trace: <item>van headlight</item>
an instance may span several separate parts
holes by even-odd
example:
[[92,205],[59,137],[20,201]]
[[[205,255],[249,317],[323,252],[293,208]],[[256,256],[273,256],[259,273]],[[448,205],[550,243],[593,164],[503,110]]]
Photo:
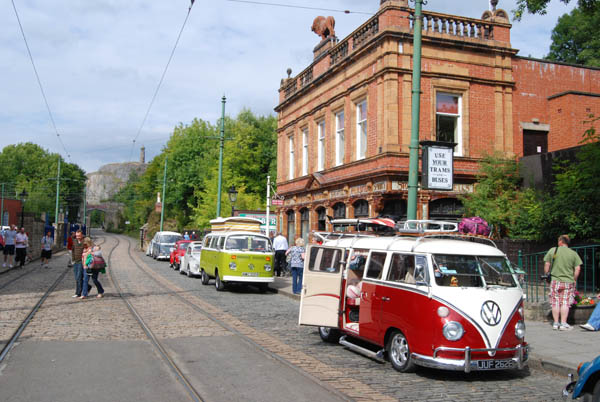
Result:
[[453,321],[448,321],[443,327],[443,334],[446,339],[451,341],[455,341],[460,340],[464,333],[464,330],[462,326],[459,322]]
[[236,270],[237,266],[235,262],[230,262],[229,265],[229,269],[232,270]]
[[271,270],[271,266],[270,264],[266,264],[264,265],[264,269],[266,272],[270,272]]
[[524,321],[518,321],[516,325],[515,326],[515,336],[519,339],[523,339],[525,336],[526,331],[526,327]]

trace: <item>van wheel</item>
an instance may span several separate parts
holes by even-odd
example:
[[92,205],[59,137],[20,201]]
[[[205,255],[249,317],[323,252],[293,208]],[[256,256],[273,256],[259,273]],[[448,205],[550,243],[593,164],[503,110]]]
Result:
[[415,365],[410,355],[411,353],[407,339],[402,332],[396,330],[393,331],[388,340],[386,347],[389,359],[394,369],[401,372],[411,372],[415,370]]
[[215,274],[215,286],[217,291],[222,291],[225,289],[225,285],[220,279],[219,274],[217,271]]
[[192,277],[192,275],[188,264],[187,267],[186,273],[187,277]]
[[320,327],[318,328],[319,334],[320,336],[323,341],[331,343],[337,343],[339,340],[341,334],[340,334],[339,330],[333,328],[327,327]]
[[209,277],[207,273],[202,269],[201,272],[201,283],[204,285],[208,285],[209,283]]

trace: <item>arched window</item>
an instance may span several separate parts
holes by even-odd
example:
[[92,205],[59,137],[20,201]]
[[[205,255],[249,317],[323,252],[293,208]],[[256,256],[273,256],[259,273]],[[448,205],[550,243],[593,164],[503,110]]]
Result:
[[380,215],[386,216],[391,218],[397,221],[401,220],[406,219],[407,213],[406,201],[399,199],[393,199],[391,200],[386,200],[384,203],[384,207]]
[[368,201],[364,200],[358,200],[353,204],[354,210],[354,217],[358,218],[363,217],[368,217],[369,215],[369,206]]
[[320,231],[325,231],[326,229],[326,210],[324,207],[320,207],[316,209],[317,217],[317,230]]
[[287,214],[287,234],[288,242],[290,245],[294,243],[296,234],[295,227],[295,213],[293,210],[289,210],[286,214]]
[[455,220],[461,218],[464,212],[464,208],[461,201],[455,198],[442,198],[429,202],[429,219],[435,219],[446,220],[451,219]]
[[309,210],[306,208],[304,208],[300,210],[301,224],[301,236],[304,240],[306,245],[307,243],[308,245],[308,235],[310,230],[309,219]]
[[333,207],[333,217],[336,219],[341,219],[346,218],[346,206],[345,204],[340,202],[340,203],[335,204]]

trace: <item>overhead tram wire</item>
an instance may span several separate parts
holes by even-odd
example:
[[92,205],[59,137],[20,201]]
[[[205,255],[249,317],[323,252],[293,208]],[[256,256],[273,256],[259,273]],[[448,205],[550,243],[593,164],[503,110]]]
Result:
[[66,148],[64,143],[57,129],[54,118],[52,113],[44,90],[36,67],[26,38],[16,6],[13,0],[11,0],[17,21],[24,40],[25,45],[37,80],[39,86],[50,118],[51,122],[56,134],[59,141],[63,148],[68,159],[70,160],[70,155]]
[[342,13],[347,14],[355,14],[374,15],[374,13],[363,12],[357,11],[344,10],[323,8],[315,7],[302,6],[289,4],[277,3],[264,2],[245,0],[226,0],[226,1],[252,4],[282,7],[292,8],[313,10],[320,11],[325,11]]
[[191,4],[188,10],[188,12],[180,30],[175,43],[163,72],[153,96],[136,135],[132,143],[132,144],[128,161],[131,161],[131,159],[136,142],[146,121],[155,100],[162,84],[167,71],[174,54],[183,31],[189,18],[195,0],[191,0]]

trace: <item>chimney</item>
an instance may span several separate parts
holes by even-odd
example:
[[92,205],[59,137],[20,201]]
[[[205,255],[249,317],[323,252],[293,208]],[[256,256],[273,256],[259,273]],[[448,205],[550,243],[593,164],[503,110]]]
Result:
[[140,162],[141,164],[145,164],[145,148],[143,145],[140,150]]

